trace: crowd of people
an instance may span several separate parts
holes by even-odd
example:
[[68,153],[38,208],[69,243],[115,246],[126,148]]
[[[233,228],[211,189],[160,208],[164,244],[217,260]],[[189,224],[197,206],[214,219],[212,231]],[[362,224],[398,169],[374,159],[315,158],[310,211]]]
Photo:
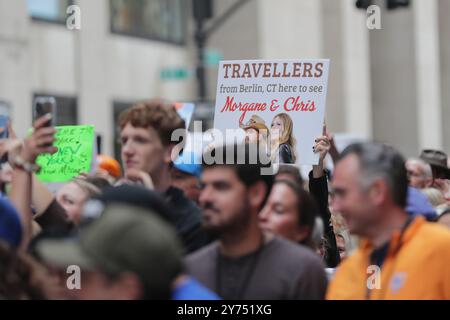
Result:
[[[450,158],[441,150],[424,150],[417,158],[405,160],[393,146],[372,142],[352,144],[339,153],[330,134],[325,130],[312,147],[319,156],[319,162],[304,179],[298,166],[281,163],[283,158],[295,159],[295,154],[282,147],[289,139],[279,144],[275,162],[269,163],[260,161],[253,145],[261,140],[215,146],[206,151],[215,161],[205,161],[204,155],[186,151],[171,137],[174,130],[185,129],[185,123],[170,103],[155,99],[136,104],[122,113],[119,122],[122,169],[118,161],[106,156],[98,156],[97,172],[81,174],[54,193],[36,177],[38,155],[55,152],[55,128],[48,127],[49,115],[35,120],[32,133],[24,139],[17,139],[10,123],[10,138],[0,141],[0,154],[5,160],[0,171],[0,299],[171,299],[175,300],[342,299],[450,299]],[[256,121],[242,126],[245,130],[259,130],[262,126]],[[334,171],[327,170],[325,164],[328,153],[334,162]],[[280,125],[280,137],[286,137],[290,126]],[[276,167],[275,174],[262,174],[267,167]]]

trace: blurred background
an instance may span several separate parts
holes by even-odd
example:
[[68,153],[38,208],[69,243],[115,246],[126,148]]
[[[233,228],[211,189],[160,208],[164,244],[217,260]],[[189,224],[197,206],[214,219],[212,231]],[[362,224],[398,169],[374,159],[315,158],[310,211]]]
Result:
[[[394,1],[316,0],[27,0],[0,0],[0,104],[9,107],[16,131],[22,136],[31,125],[33,97],[55,95],[58,105],[58,124],[91,124],[101,137],[103,152],[112,155],[118,153],[116,125],[118,114],[135,101],[155,97],[181,102],[195,102],[197,106],[194,120],[206,120],[204,129],[212,125],[218,62],[222,60],[242,59],[331,58],[326,119],[330,131],[353,138],[372,139],[393,144],[407,156],[418,155],[422,148],[435,148],[450,151],[450,0],[400,0]],[[366,24],[368,16],[365,9],[370,3],[381,7],[381,29],[369,30]],[[74,4],[81,8],[81,30],[67,29],[67,7]]]

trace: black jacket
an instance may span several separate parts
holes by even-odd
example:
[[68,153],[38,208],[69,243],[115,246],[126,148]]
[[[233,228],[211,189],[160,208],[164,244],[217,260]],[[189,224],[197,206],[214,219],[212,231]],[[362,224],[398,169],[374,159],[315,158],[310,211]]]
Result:
[[201,212],[198,206],[184,195],[183,191],[174,187],[170,187],[164,194],[165,198],[175,211],[175,228],[184,245],[185,253],[190,253],[195,251],[210,243],[213,238],[202,228]]
[[50,230],[58,230],[62,232],[66,232],[68,234],[74,230],[75,226],[67,214],[64,208],[57,202],[56,198],[54,198],[48,207],[40,216],[34,220],[39,224],[43,231]]
[[283,163],[290,164],[294,163],[293,156],[293,152],[291,148],[288,144],[284,143],[280,145],[278,149],[279,155],[278,153],[279,159],[278,163]]
[[318,205],[320,214],[322,219],[324,223],[324,236],[328,242],[329,246],[326,251],[325,260],[326,263],[329,268],[335,268],[339,264],[340,260],[339,252],[338,251],[334,231],[331,222],[331,213],[328,207],[328,193],[327,174],[325,171],[323,176],[319,178],[314,178],[312,171],[309,174],[309,189],[311,194],[315,199]]

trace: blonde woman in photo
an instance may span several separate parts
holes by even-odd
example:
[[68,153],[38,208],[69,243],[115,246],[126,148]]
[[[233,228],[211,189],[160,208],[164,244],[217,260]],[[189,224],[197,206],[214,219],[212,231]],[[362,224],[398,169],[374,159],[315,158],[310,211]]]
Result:
[[281,113],[274,117],[272,121],[270,135],[270,150],[271,158],[273,163],[283,163],[292,164],[296,162],[296,155],[295,151],[296,141],[295,137],[293,135],[293,122],[290,116],[285,113]]

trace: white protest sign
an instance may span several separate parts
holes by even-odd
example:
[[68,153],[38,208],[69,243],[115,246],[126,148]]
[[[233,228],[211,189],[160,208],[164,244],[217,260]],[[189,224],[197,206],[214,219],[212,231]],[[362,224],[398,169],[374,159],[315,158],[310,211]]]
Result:
[[[303,59],[301,60],[252,60],[224,61],[220,62],[217,89],[214,122],[214,127],[225,135],[227,129],[242,129],[241,138],[250,141],[255,138],[255,131],[257,140],[267,142],[267,152],[276,162],[295,163],[303,165],[318,164],[318,155],[313,153],[314,140],[322,134],[326,102],[329,63],[329,59]],[[268,134],[261,135],[261,131]]]

